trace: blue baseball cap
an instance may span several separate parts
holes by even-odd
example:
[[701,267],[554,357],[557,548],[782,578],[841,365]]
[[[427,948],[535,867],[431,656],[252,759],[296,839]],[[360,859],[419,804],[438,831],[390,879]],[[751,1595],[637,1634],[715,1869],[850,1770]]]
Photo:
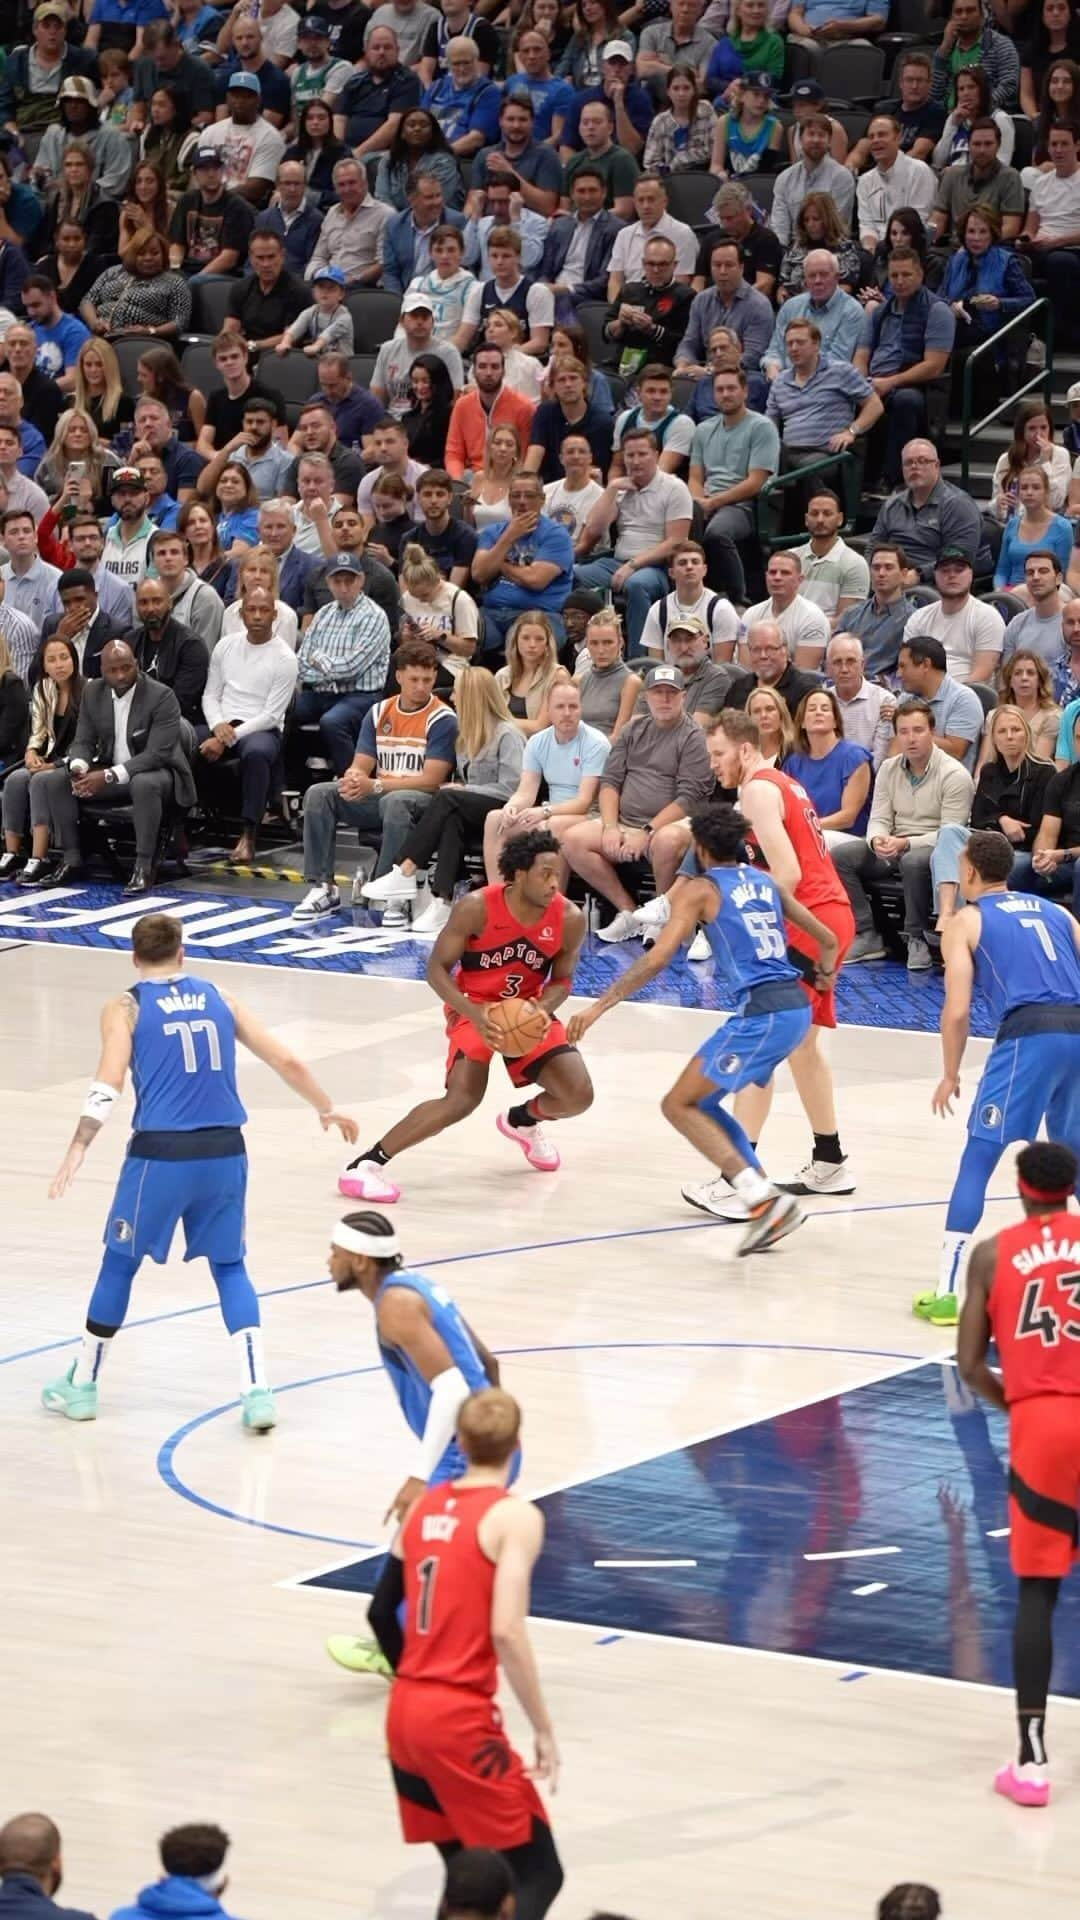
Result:
[[251,91],[261,98],[261,83],[255,74],[242,70],[228,76],[226,91],[240,90]]
[[347,286],[346,276],[341,268],[335,265],[327,265],[319,269],[312,277],[312,283],[316,284],[321,281],[328,281],[342,288]]
[[307,35],[330,38],[332,30],[330,21],[321,15],[310,14],[302,17],[298,27],[298,35]]
[[357,556],[349,554],[339,554],[327,566],[327,577],[339,573],[346,573],[354,575],[364,576],[365,570],[361,560]]

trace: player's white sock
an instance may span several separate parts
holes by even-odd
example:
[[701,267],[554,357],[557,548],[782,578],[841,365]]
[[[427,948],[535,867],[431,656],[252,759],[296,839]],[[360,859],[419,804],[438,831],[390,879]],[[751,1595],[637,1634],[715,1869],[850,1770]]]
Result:
[[730,1183],[735,1191],[746,1203],[748,1207],[758,1206],[773,1195],[775,1190],[773,1185],[763,1173],[748,1165],[732,1178]]
[[269,1390],[269,1382],[266,1372],[261,1327],[250,1327],[234,1333],[231,1338],[238,1355],[241,1372],[242,1390],[245,1394],[255,1389]]
[[946,1229],[944,1234],[936,1293],[938,1297],[959,1293],[966,1265],[965,1256],[970,1237],[969,1233]]
[[84,1332],[73,1375],[73,1385],[80,1386],[95,1384],[112,1344],[113,1335],[105,1337]]

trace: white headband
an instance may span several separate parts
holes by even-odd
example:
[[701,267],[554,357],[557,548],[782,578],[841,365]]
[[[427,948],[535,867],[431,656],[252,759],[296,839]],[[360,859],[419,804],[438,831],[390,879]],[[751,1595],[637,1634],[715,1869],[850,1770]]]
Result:
[[379,1235],[355,1229],[342,1220],[336,1225],[332,1235],[332,1244],[342,1250],[377,1259],[390,1258],[401,1253],[395,1234]]

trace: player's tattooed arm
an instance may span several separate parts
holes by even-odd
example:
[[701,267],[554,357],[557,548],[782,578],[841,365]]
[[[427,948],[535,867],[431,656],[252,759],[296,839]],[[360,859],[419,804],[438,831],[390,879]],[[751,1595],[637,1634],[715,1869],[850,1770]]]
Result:
[[689,880],[669,896],[671,914],[654,946],[638,960],[586,1011],[574,1015],[568,1024],[568,1040],[574,1045],[603,1014],[635,993],[676,959],[682,947],[692,938],[699,921],[709,923],[715,917],[718,901],[717,890],[708,879]]
[[574,977],[587,931],[586,917],[580,908],[568,903],[564,912],[563,935],[563,946],[552,963],[550,980],[539,996],[539,1003],[550,1016],[564,1003],[572,990]]
[[989,1368],[986,1358],[991,1336],[987,1302],[997,1258],[997,1236],[978,1244],[973,1251],[968,1266],[965,1283],[965,1297],[961,1312],[957,1338],[957,1365],[963,1379],[972,1389],[995,1406],[1005,1409],[1006,1401],[1000,1378]]
[[125,993],[106,1005],[101,1015],[101,1048],[95,1076],[90,1086],[73,1138],[50,1187],[50,1198],[58,1198],[68,1189],[80,1168],[87,1149],[103,1126],[124,1085],[131,1057],[132,1037],[138,1010],[131,994]]

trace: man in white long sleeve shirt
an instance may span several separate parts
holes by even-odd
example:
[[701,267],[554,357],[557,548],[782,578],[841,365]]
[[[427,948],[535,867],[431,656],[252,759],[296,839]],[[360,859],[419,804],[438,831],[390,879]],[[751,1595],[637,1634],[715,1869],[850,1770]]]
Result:
[[281,764],[284,723],[299,673],[296,655],[285,642],[274,637],[275,599],[267,589],[251,588],[243,598],[244,630],[221,641],[213,653],[202,702],[206,725],[198,729],[200,738],[198,771],[201,784],[218,764],[229,759],[239,764],[242,832],[228,859],[232,864],[248,863],[254,858],[257,829],[265,811],[275,773]]
[[858,180],[856,199],[856,229],[863,247],[871,252],[885,237],[889,219],[898,207],[913,207],[928,226],[937,191],[936,176],[927,164],[901,152],[901,124],[889,114],[881,113],[871,120],[867,138],[874,166]]

